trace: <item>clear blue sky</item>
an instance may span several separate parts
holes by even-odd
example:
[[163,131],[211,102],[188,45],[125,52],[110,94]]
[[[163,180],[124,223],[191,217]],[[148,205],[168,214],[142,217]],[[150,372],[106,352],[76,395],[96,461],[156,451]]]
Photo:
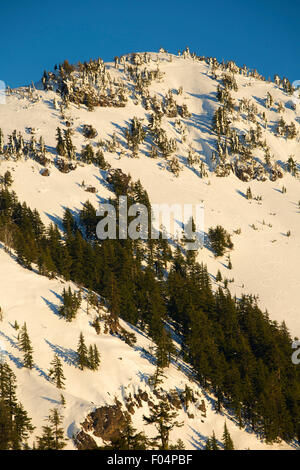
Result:
[[112,60],[114,56],[136,51],[158,51],[160,45],[170,52],[176,53],[187,45],[199,55],[214,56],[219,60],[233,60],[239,65],[245,64],[251,68],[256,68],[268,78],[276,73],[293,81],[300,78],[299,54],[300,50],[300,0],[222,0],[182,0],[154,0],[144,1],[117,0],[113,1],[91,0],[6,0],[1,2],[0,13],[1,17],[0,32],[1,45],[0,78],[11,86],[23,85],[40,78],[44,69],[52,70],[55,64],[67,59],[71,62],[83,61],[91,58],[102,57],[105,61]]

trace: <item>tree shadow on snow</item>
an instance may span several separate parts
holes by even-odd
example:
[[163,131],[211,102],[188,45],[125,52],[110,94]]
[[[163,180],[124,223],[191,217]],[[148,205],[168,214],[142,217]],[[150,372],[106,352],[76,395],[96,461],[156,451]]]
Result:
[[77,352],[69,348],[65,348],[61,346],[57,345],[56,345],[45,339],[45,341],[59,358],[63,359],[63,361],[69,365],[73,366],[77,368],[78,367],[77,358]]

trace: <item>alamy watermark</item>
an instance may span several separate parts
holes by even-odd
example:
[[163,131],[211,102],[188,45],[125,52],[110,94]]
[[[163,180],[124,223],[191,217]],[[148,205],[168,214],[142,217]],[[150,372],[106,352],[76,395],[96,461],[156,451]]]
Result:
[[6,104],[6,85],[4,81],[0,80],[0,105],[2,104]]
[[204,207],[203,203],[194,205],[195,204],[152,204],[150,215],[146,205],[138,203],[128,205],[128,201],[127,196],[119,196],[117,207],[119,213],[113,204],[107,203],[100,204],[99,208],[96,215],[103,218],[97,225],[96,230],[97,237],[102,240],[109,239],[125,239],[129,238],[135,240],[159,239],[161,233],[163,239],[174,240],[184,239],[186,250],[196,250],[203,246],[204,242]]
[[292,355],[292,363],[295,365],[299,365],[300,363],[300,340],[297,340],[292,343],[292,348],[295,349],[294,353]]

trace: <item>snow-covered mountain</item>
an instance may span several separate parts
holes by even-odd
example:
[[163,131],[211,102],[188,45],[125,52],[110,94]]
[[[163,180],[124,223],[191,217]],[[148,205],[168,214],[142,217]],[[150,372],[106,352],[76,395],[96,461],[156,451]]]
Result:
[[[239,297],[244,293],[258,295],[260,309],[267,309],[272,320],[285,321],[293,337],[299,334],[298,296],[300,284],[297,262],[300,258],[299,167],[288,165],[289,158],[298,159],[299,139],[288,135],[291,124],[299,131],[299,110],[281,83],[268,82],[256,73],[230,65],[215,64],[213,60],[193,57],[187,50],[183,55],[174,56],[164,52],[130,55],[105,65],[105,74],[95,74],[93,83],[89,74],[79,76],[75,70],[65,78],[67,107],[56,90],[61,84],[59,73],[47,74],[39,85],[9,91],[5,105],[0,106],[0,123],[7,152],[1,157],[0,174],[12,173],[12,187],[20,200],[39,212],[45,224],[57,223],[60,229],[65,208],[78,212],[87,199],[95,206],[111,197],[113,193],[106,180],[107,173],[94,164],[85,163],[79,158],[83,147],[90,143],[95,151],[100,148],[111,168],[120,168],[135,181],[140,180],[152,203],[205,204],[205,231],[220,224],[231,234],[235,249],[230,254],[233,269],[229,270],[226,256],[216,258],[207,244],[198,252],[198,260],[207,265],[214,287],[219,287],[215,277],[219,269],[223,278],[233,279],[229,286],[231,293]],[[1,245],[0,304],[3,311],[3,320],[0,324],[0,340],[6,359],[17,376],[18,395],[36,427],[34,435],[39,435],[49,410],[60,403],[60,393],[48,378],[49,365],[55,352],[62,358],[66,379],[64,417],[64,429],[69,439],[67,448],[74,448],[73,438],[90,412],[102,406],[115,404],[117,399],[125,410],[126,398],[145,392],[151,402],[157,399],[146,378],[155,372],[155,365],[148,354],[153,345],[143,332],[121,320],[124,329],[136,333],[137,343],[131,347],[118,337],[103,333],[97,335],[92,325],[93,307],[88,312],[84,302],[75,320],[69,324],[57,314],[64,286],[77,290],[77,286],[58,277],[50,279],[17,264],[14,253],[8,254]],[[188,409],[179,408],[179,418],[185,427],[172,430],[171,443],[181,437],[187,449],[201,449],[214,430],[220,441],[225,419],[237,449],[290,448],[284,442],[268,445],[252,433],[238,427],[233,417],[226,412],[218,413],[213,408],[214,397],[206,393],[191,377],[189,366],[181,358],[165,370],[164,391],[184,391],[186,383],[193,389],[195,399]],[[128,146],[125,133],[131,119],[137,117],[146,129],[154,105],[164,108],[161,119],[161,128],[166,132],[163,137],[177,149],[164,158],[155,137],[148,135],[139,147],[137,156]],[[84,334],[86,344],[96,344],[101,354],[101,366],[97,372],[82,371],[74,367],[79,332]],[[75,169],[68,172],[60,172],[56,147],[58,126],[63,130],[72,129],[72,141],[76,148]],[[229,125],[234,134],[220,135],[219,144],[214,119],[216,110],[225,104],[220,102],[220,89],[229,90],[234,103]],[[35,367],[30,371],[22,367],[22,357],[13,325],[16,320],[20,324],[26,322],[34,350]],[[22,133],[22,147],[33,138],[33,146],[39,149],[40,136],[44,141],[46,162],[18,150],[8,137]],[[112,106],[75,103],[81,91],[95,88],[100,96],[106,93],[119,104]],[[148,414],[148,402],[136,400],[132,417],[133,424],[140,431],[143,427],[142,414]],[[97,130],[97,135],[89,139],[84,136],[84,124]],[[251,147],[252,156],[242,160],[240,145]],[[283,117],[287,130],[279,136],[278,123]],[[150,157],[152,147],[159,148],[157,159]],[[236,83],[226,87],[224,74]],[[155,435],[154,427],[147,426],[147,435]],[[261,144],[251,143],[251,131]],[[89,431],[96,443],[101,444],[101,439]],[[233,149],[235,136],[239,136],[237,150]],[[139,80],[148,81],[145,92]],[[253,198],[245,197],[250,186]],[[96,192],[86,192],[89,187],[96,188]],[[173,100],[177,111],[172,115]]]

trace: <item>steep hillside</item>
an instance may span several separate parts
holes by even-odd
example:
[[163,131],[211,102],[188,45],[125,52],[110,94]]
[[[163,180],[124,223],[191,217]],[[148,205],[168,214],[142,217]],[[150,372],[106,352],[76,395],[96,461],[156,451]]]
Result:
[[[0,175],[11,172],[12,186],[20,201],[39,211],[45,225],[55,222],[61,230],[64,211],[68,207],[76,216],[88,199],[95,207],[114,196],[113,188],[107,181],[107,169],[93,161],[97,150],[112,169],[120,168],[135,181],[140,180],[152,203],[205,204],[205,235],[211,227],[221,225],[230,233],[235,248],[229,253],[233,269],[228,270],[228,256],[215,257],[207,241],[196,257],[207,266],[215,290],[222,284],[215,279],[219,269],[223,278],[234,279],[229,285],[230,292],[240,298],[244,293],[258,296],[258,306],[279,323],[285,322],[293,337],[299,335],[300,325],[297,300],[300,284],[296,260],[300,258],[299,167],[296,161],[299,154],[299,113],[285,82],[269,83],[257,74],[230,64],[217,64],[214,60],[194,57],[187,51],[181,56],[173,56],[164,52],[127,56],[105,65],[100,61],[75,71],[66,64],[63,72],[45,73],[42,81],[33,87],[11,90],[0,110],[0,124],[4,142],[0,140]],[[64,426],[69,439],[78,431],[89,412],[106,404],[113,405],[116,397],[125,409],[126,397],[145,391],[151,399],[156,400],[146,378],[155,371],[151,350],[152,342],[142,331],[121,320],[122,327],[136,334],[137,342],[132,348],[118,337],[103,333],[97,335],[92,325],[94,310],[87,312],[83,304],[73,323],[64,322],[58,312],[65,281],[58,277],[52,280],[17,264],[15,257],[5,252],[1,245],[0,304],[5,315],[0,327],[0,339],[8,361],[17,375],[19,395],[39,434],[49,408],[59,404],[59,392],[48,379],[48,368],[55,352],[62,358],[66,378]],[[214,398],[192,380],[188,365],[180,358],[167,368],[162,386],[165,392],[171,390],[184,391],[186,383],[192,387],[196,398],[188,411],[179,406],[179,420],[184,420],[184,428],[172,431],[171,442],[181,438],[189,449],[203,448],[213,429],[220,440],[225,418],[237,448],[269,448],[259,438],[236,425],[233,417],[213,410]],[[100,371],[80,371],[74,362],[80,331],[88,344],[96,344],[101,354]],[[16,319],[21,324],[26,322],[34,350],[35,369],[28,371],[22,367],[21,355],[13,326]],[[133,425],[140,430],[143,426],[142,415],[149,413],[148,404],[144,402],[132,415]],[[134,141],[130,123],[136,116],[141,130],[148,131],[139,141]],[[65,149],[57,155],[57,127],[65,137]],[[85,136],[84,124],[96,129],[96,135]],[[81,151],[91,145],[92,156]],[[287,448],[287,444],[273,444],[272,448]],[[97,445],[103,441],[93,435]],[[219,108],[227,111],[218,117]],[[246,196],[250,186],[252,198]],[[149,425],[149,436],[155,430]],[[284,118],[284,127],[277,124]],[[71,282],[72,289],[80,288]]]

